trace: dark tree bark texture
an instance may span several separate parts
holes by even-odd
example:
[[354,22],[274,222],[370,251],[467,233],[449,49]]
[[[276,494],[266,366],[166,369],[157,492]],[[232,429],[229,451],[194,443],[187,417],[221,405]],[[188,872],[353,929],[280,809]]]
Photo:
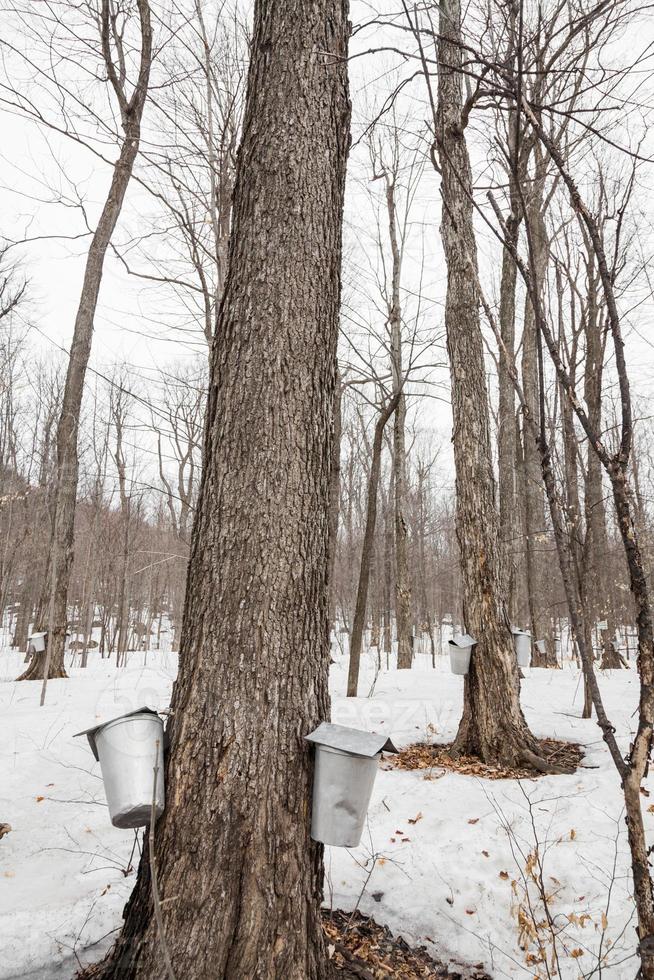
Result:
[[454,751],[479,755],[484,760],[513,764],[534,752],[536,745],[523,717],[519,697],[519,674],[504,603],[499,520],[492,463],[488,397],[480,322],[473,215],[471,170],[462,120],[461,15],[459,0],[447,0],[441,6],[440,20],[437,139],[442,181],[443,206],[441,231],[448,272],[445,318],[451,379],[457,511],[456,522],[464,591],[464,618],[467,631],[478,640],[464,684],[464,706]]
[[[239,151],[228,275],[213,345],[202,480],[193,531],[178,679],[174,687],[166,777],[167,808],[156,828],[156,858],[165,936],[177,979],[318,980],[328,971],[319,914],[322,891],[322,848],[309,839],[312,756],[303,737],[329,715],[327,578],[332,420],[340,292],[341,225],[349,125],[346,61],[348,28],[346,3],[341,0],[260,0],[256,4],[242,144]],[[153,914],[148,860],[143,858],[120,939],[98,975],[115,978],[159,978],[165,975],[161,942]]]

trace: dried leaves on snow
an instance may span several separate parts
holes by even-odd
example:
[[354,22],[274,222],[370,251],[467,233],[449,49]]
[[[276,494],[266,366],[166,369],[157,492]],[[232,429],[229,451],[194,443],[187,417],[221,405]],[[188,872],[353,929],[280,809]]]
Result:
[[[334,969],[334,976],[339,980],[417,980],[437,978],[441,980],[460,980],[464,974],[450,969],[432,958],[423,947],[412,948],[400,937],[395,937],[387,927],[382,926],[358,912],[351,913],[323,910],[323,924],[328,950]],[[490,980],[481,966],[466,969],[465,976],[475,980]]]
[[[543,776],[542,772],[528,766],[508,767],[487,765],[474,756],[460,756],[453,759],[449,753],[451,744],[438,745],[427,743],[415,743],[402,750],[388,762],[390,767],[405,770],[428,770],[425,779],[436,779],[443,775],[446,769],[464,775],[470,775],[485,779],[511,779],[532,778]],[[567,773],[574,773],[579,766],[583,757],[583,752],[579,744],[547,738],[538,741],[538,751],[544,760]]]

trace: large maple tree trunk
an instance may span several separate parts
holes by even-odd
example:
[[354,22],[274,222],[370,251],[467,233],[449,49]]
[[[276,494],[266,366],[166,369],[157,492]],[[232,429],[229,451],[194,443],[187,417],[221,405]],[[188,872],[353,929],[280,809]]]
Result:
[[464,685],[464,708],[453,751],[477,754],[485,761],[514,764],[537,748],[520,708],[518,669],[504,603],[500,534],[492,460],[488,401],[480,320],[473,218],[471,170],[462,120],[461,15],[459,0],[445,0],[440,9],[440,21],[437,138],[442,180],[443,206],[441,232],[448,273],[445,319],[450,366],[456,487],[456,526],[462,569],[465,628],[478,640]]
[[[239,151],[228,274],[212,352],[203,473],[194,524],[178,676],[172,697],[171,742],[166,768],[167,809],[156,827],[156,858],[165,934],[175,976],[188,979],[315,980],[326,976],[328,963],[321,932],[322,848],[309,837],[312,757],[303,737],[328,715],[328,612],[327,587],[330,469],[340,287],[341,227],[349,122],[346,66],[348,6],[341,0],[260,0],[256,4],[242,144]],[[149,863],[143,858],[121,936],[99,975],[116,978],[161,978],[164,974],[162,948],[153,913]]]

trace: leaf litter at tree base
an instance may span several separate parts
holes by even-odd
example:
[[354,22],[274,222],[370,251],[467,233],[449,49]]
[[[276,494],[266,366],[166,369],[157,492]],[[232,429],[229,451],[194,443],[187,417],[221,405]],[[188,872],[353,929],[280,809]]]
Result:
[[[462,774],[490,780],[535,778],[550,775],[528,766],[510,767],[486,764],[475,756],[463,755],[453,758],[450,753],[453,744],[415,743],[401,750],[394,758],[388,760],[386,768],[411,771],[416,770],[430,770],[424,779],[434,779],[444,775],[447,770]],[[562,741],[551,738],[538,739],[539,753],[545,761],[563,770],[565,774],[572,774],[580,767],[583,757],[582,747],[578,743]]]
[[453,970],[432,957],[423,946],[412,947],[401,937],[394,935],[388,927],[380,925],[370,918],[357,911],[347,913],[340,910],[331,911],[323,909],[323,928],[333,968],[333,980],[397,980],[473,980],[491,980],[482,965],[457,967]]

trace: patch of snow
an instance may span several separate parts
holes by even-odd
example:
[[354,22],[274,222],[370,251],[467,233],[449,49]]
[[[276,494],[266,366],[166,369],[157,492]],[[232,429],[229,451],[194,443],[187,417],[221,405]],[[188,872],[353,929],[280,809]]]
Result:
[[[362,845],[356,849],[325,848],[325,903],[348,910],[357,907],[414,943],[425,943],[447,962],[482,963],[494,977],[535,977],[538,967],[526,959],[537,951],[534,941],[520,941],[519,906],[525,903],[525,868],[538,840],[544,864],[544,880],[559,939],[559,973],[564,978],[588,977],[597,966],[598,954],[607,955],[602,974],[615,980],[631,980],[637,970],[635,922],[628,849],[618,779],[595,722],[580,719],[584,691],[578,670],[568,665],[562,671],[530,670],[522,685],[522,705],[534,734],[583,743],[585,768],[573,775],[526,780],[484,781],[452,772],[394,771],[383,764],[376,781]],[[135,881],[132,831],[116,830],[109,822],[99,770],[84,739],[73,739],[74,732],[144,705],[160,709],[168,706],[177,660],[171,653],[132,653],[124,669],[92,653],[87,669],[72,667],[69,679],[49,682],[45,708],[39,708],[40,682],[15,683],[23,658],[7,650],[0,655],[0,708],[3,736],[0,746],[0,819],[14,828],[0,843],[0,978],[71,978],[80,964],[101,958],[121,924],[124,904]],[[448,657],[438,657],[435,670],[428,656],[419,655],[412,671],[375,670],[374,655],[365,656],[359,690],[371,696],[346,700],[347,657],[336,652],[330,678],[333,722],[388,734],[399,747],[421,740],[450,741],[455,734],[461,708],[463,679],[449,674]],[[598,673],[600,687],[625,752],[633,731],[638,685],[634,670]],[[646,827],[654,832],[654,817],[644,800]]]

